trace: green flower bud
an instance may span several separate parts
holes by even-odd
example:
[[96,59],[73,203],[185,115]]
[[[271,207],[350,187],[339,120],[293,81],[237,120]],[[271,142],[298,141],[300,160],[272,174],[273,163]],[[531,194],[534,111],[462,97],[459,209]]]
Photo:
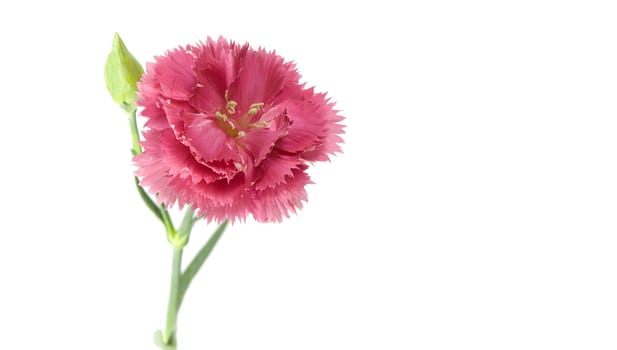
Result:
[[122,107],[127,112],[131,113],[136,110],[137,90],[137,83],[140,79],[144,71],[141,65],[128,50],[119,35],[115,33],[111,51],[108,56],[105,66],[105,81],[109,92],[114,101]]

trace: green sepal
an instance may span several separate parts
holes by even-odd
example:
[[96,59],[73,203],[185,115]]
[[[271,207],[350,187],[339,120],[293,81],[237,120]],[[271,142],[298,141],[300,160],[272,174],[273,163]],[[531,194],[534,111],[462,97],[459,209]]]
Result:
[[127,112],[130,113],[136,110],[137,90],[137,83],[140,79],[144,71],[141,65],[128,50],[119,35],[115,32],[112,48],[107,58],[105,66],[105,80],[107,88],[111,96],[116,103]]
[[197,220],[194,216],[194,212],[190,206],[188,206],[182,221],[179,227],[176,231],[176,235],[175,240],[179,241],[184,247],[188,242],[192,229]]

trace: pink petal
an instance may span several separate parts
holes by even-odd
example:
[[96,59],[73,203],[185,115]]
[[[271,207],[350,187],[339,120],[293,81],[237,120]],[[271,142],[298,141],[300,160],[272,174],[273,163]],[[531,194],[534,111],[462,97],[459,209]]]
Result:
[[308,175],[302,170],[293,170],[292,176],[286,177],[285,182],[273,188],[269,188],[259,191],[254,191],[254,198],[256,211],[252,213],[256,220],[265,222],[272,221],[280,222],[283,217],[289,217],[289,213],[295,213],[297,210],[302,208],[302,202],[307,201],[308,197],[305,188],[306,185],[312,183]]
[[250,105],[256,103],[263,103],[267,104],[277,96],[282,90],[288,78],[289,72],[289,67],[283,64],[283,59],[279,56],[272,52],[268,53],[262,49],[256,51],[248,51],[245,56],[238,77],[231,85],[229,89],[230,98],[238,102],[238,109],[242,112],[247,112]]
[[145,156],[136,157],[136,164],[142,168],[140,171],[145,175],[150,175],[149,173],[160,171],[156,170],[162,167],[165,169],[164,173],[171,176],[177,176],[183,179],[190,179],[194,184],[202,181],[211,182],[222,178],[222,176],[214,172],[208,167],[197,162],[192,155],[187,147],[177,141],[171,129],[168,128],[164,130],[148,130],[144,132],[145,140],[141,143],[148,151]]
[[285,182],[285,178],[292,176],[294,170],[304,169],[306,167],[297,157],[279,154],[269,157],[262,162],[260,168],[260,177],[255,186],[255,190],[263,190],[267,188],[274,188],[275,186]]
[[261,123],[267,123],[270,127],[255,127],[251,128],[247,131],[245,136],[241,138],[240,142],[244,145],[247,151],[252,155],[254,164],[256,167],[258,165],[266,158],[273,148],[276,142],[286,133],[289,126],[289,120],[287,117],[285,110],[274,109],[263,114],[263,118],[256,122]]
[[212,115],[223,106],[225,105],[224,93],[225,89],[215,89],[209,85],[203,85],[195,88],[193,96],[190,99],[190,104],[198,110],[198,111]]
[[238,148],[233,138],[229,135],[219,126],[214,118],[203,117],[192,121],[185,127],[184,136],[187,138],[182,142],[188,146],[193,154],[199,161],[230,160],[240,160]]
[[163,96],[174,99],[181,100],[188,100],[196,84],[196,79],[193,67],[195,60],[192,46],[187,46],[186,49],[179,48],[169,52],[166,56],[161,56],[157,58],[157,64],[155,67],[155,71],[161,86],[161,92]]
[[230,180],[224,179],[209,183],[202,182],[197,185],[197,189],[202,192],[203,196],[209,198],[213,203],[225,205],[236,202],[238,196],[245,191],[245,179],[243,174],[240,173]]

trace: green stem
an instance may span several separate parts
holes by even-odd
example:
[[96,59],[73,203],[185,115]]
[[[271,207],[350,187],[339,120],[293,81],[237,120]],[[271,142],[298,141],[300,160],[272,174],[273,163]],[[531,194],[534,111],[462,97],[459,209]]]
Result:
[[[170,227],[173,228],[168,212],[162,207],[157,206],[154,202],[141,186],[138,178],[134,177],[135,182],[139,195],[146,205],[153,213],[157,218],[163,222],[169,235],[170,231]],[[130,127],[132,140],[132,147],[131,151],[134,157],[135,156],[142,153],[143,151],[140,144],[140,137],[136,117],[136,110],[128,113]]]
[[140,140],[139,132],[136,119],[136,110],[135,110],[129,113],[129,120],[132,138],[132,151],[133,155],[137,155],[142,153],[142,149],[140,143],[139,144]]
[[[141,186],[137,177],[135,177],[135,183],[140,196],[149,209],[153,212],[156,217],[163,222],[167,233],[167,238],[173,248],[173,254],[170,287],[169,298],[167,310],[166,324],[164,332],[157,331],[155,335],[155,342],[161,349],[168,350],[177,350],[177,320],[181,301],[182,263],[183,248],[186,244],[190,235],[190,232],[195,222],[194,213],[189,206],[179,230],[176,230],[169,214],[164,205],[157,206],[154,202]],[[133,156],[139,155],[143,152],[140,142],[140,136],[136,118],[136,110],[132,110],[128,114],[132,140],[132,152]]]
[[163,342],[174,350],[177,345],[176,328],[177,330],[177,320],[179,309],[179,290],[181,278],[181,267],[183,247],[174,247],[173,252],[172,267],[170,288],[166,324],[163,336]]

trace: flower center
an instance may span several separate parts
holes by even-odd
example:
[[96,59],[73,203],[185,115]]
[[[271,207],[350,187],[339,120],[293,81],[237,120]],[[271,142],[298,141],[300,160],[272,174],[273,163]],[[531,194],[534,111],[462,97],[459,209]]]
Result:
[[[234,117],[238,103],[233,100],[229,100],[228,92],[226,89],[225,94],[226,106],[215,113],[216,121],[217,125],[233,138],[240,138],[246,135],[246,129],[253,128],[262,128],[269,127],[270,123],[266,121],[262,121],[251,123],[249,123],[255,115],[256,116],[262,109],[265,103],[261,102],[251,104],[245,115],[239,118]],[[248,124],[249,125],[243,126],[242,124]]]

